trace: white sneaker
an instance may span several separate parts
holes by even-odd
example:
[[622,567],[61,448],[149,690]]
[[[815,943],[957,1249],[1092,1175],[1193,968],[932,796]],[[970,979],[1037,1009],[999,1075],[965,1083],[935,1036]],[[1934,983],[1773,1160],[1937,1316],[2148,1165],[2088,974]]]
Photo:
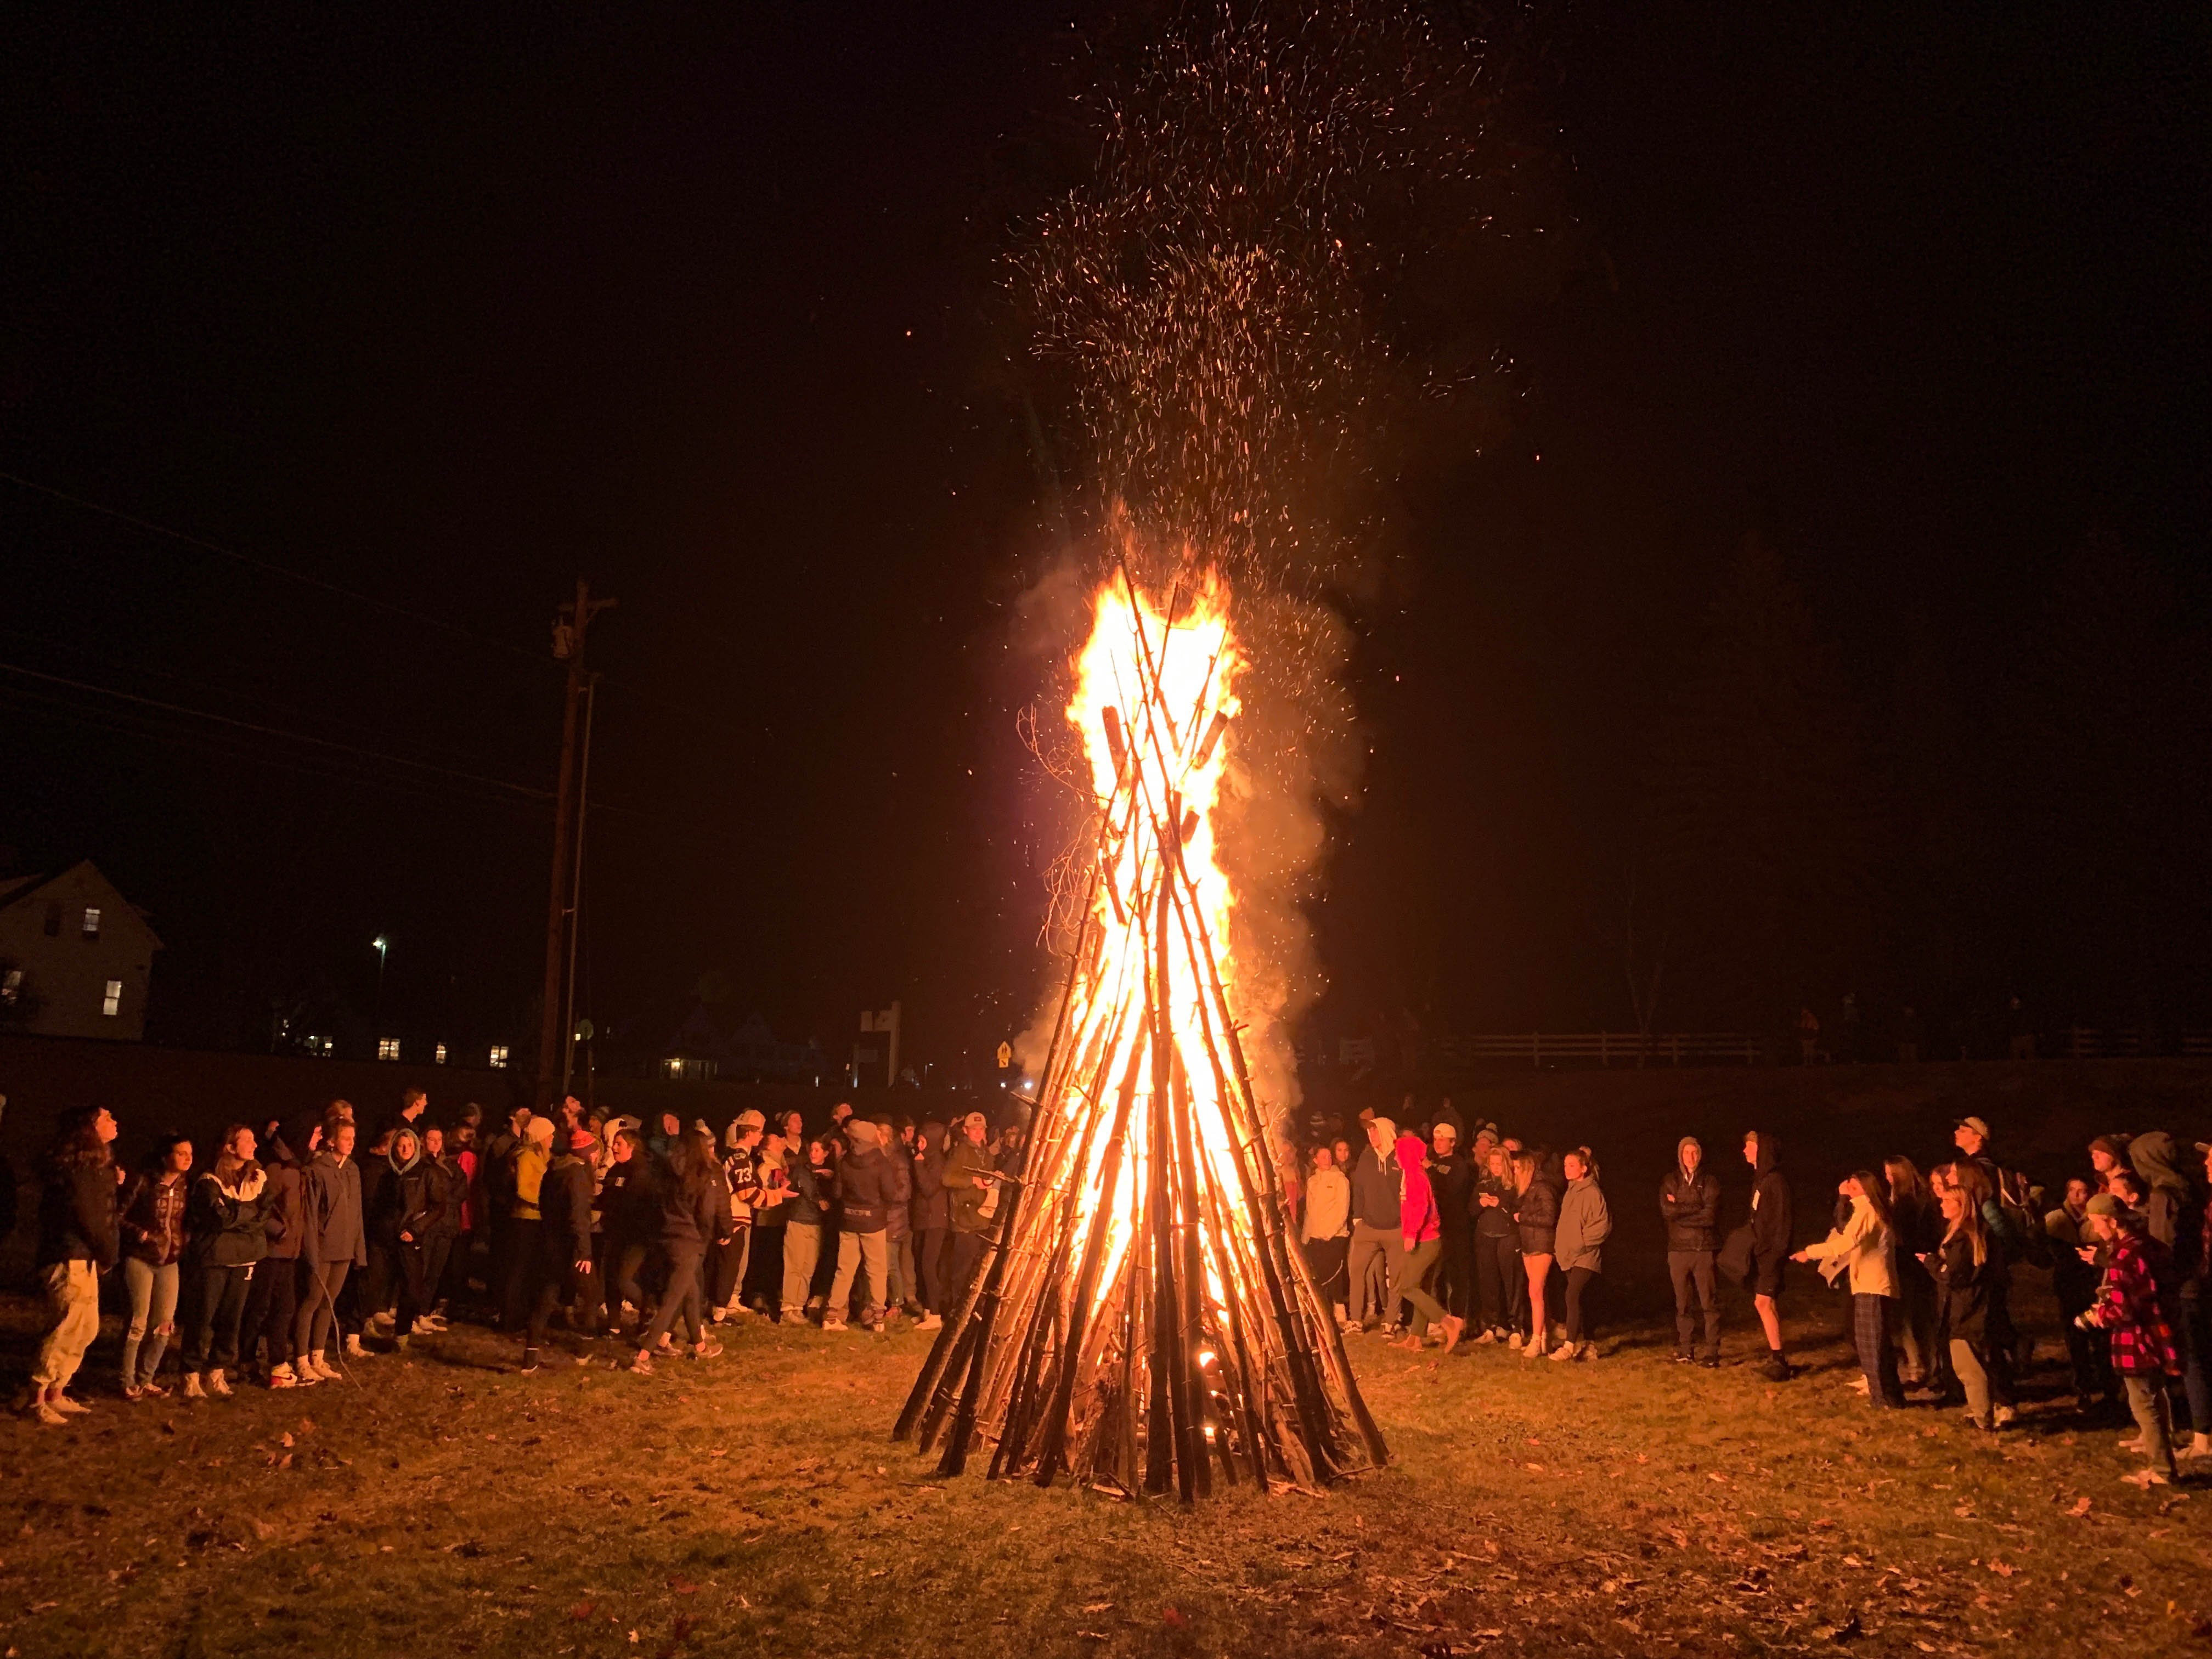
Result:
[[343,1351],[347,1358],[365,1359],[374,1356],[362,1346],[360,1333],[348,1333]]
[[943,1322],[940,1316],[931,1312],[916,1323],[915,1328],[920,1331],[933,1331],[942,1328]]
[[2017,1413],[2014,1407],[2008,1405],[1997,1405],[1993,1407],[1991,1415],[1993,1425],[2000,1428],[2008,1425],[2016,1421]]
[[234,1391],[226,1379],[223,1369],[211,1369],[206,1375],[206,1387],[208,1393],[216,1397],[229,1398],[233,1396]]
[[1863,1372],[1852,1380],[1849,1386],[1855,1392],[1862,1395],[1870,1395],[1870,1384]]
[[1576,1357],[1577,1345],[1571,1340],[1562,1342],[1550,1351],[1548,1357],[1553,1362],[1572,1361]]
[[2212,1457],[2212,1434],[2199,1432],[2194,1434],[2189,1445],[2176,1449],[2177,1458],[2191,1459]]
[[1510,1346],[1516,1351],[1522,1351],[1524,1346],[1524,1336],[1516,1330],[1510,1338]]
[[76,1415],[87,1414],[92,1409],[88,1404],[63,1392],[46,1402],[52,1409],[64,1415]]
[[1543,1356],[1546,1351],[1544,1337],[1540,1334],[1532,1336],[1521,1350],[1522,1357],[1526,1360]]
[[208,1396],[203,1386],[201,1373],[188,1371],[184,1376],[184,1397],[189,1400],[204,1400]]
[[1489,1345],[1495,1344],[1498,1339],[1494,1330],[1486,1328],[1473,1340],[1476,1345]]

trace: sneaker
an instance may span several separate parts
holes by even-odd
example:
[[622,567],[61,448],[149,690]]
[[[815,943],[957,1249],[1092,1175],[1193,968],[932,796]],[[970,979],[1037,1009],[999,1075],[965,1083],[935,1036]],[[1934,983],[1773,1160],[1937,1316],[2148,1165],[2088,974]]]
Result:
[[216,1397],[228,1398],[233,1397],[234,1390],[227,1381],[223,1369],[216,1368],[207,1372],[205,1384],[208,1393]]
[[1565,1362],[1576,1359],[1578,1345],[1571,1340],[1565,1340],[1551,1350],[1548,1358],[1554,1362]]
[[843,1318],[825,1316],[820,1329],[825,1332],[842,1333],[850,1328]]
[[2157,1469],[2148,1468],[2119,1477],[2124,1482],[2145,1489],[2155,1486],[2165,1486],[2172,1484],[2172,1476]]
[[408,1351],[411,1340],[411,1334],[400,1334],[392,1339],[395,1352],[404,1354]]
[[1588,1363],[1595,1361],[1600,1356],[1600,1351],[1595,1340],[1587,1339],[1580,1344],[1576,1358],[1578,1362]]
[[654,1370],[650,1356],[641,1352],[631,1362],[630,1369],[635,1375],[652,1375]]
[[54,1409],[66,1415],[79,1415],[88,1413],[91,1408],[89,1404],[64,1393],[52,1397],[47,1402]]
[[201,1374],[198,1372],[185,1372],[183,1395],[186,1400],[204,1400],[207,1396],[206,1391],[203,1386]]
[[1689,1364],[1693,1363],[1693,1355],[1687,1351],[1677,1350],[1672,1356],[1673,1363],[1676,1364]]
[[67,1417],[42,1395],[35,1395],[25,1408],[25,1413],[46,1426],[56,1426],[66,1424]]
[[1524,1348],[1524,1336],[1516,1331],[1512,1334],[1509,1340],[1509,1346],[1516,1352]]
[[2212,1457],[2212,1433],[2199,1432],[2194,1433],[2189,1445],[2177,1449],[2176,1456],[2180,1459],[2194,1459]]
[[323,1352],[316,1351],[308,1363],[312,1367],[317,1380],[320,1382],[334,1382],[341,1379],[342,1373],[327,1360]]
[[1863,1372],[1852,1380],[1849,1386],[1855,1392],[1863,1395],[1870,1395],[1870,1386],[1868,1379]]
[[727,1305],[711,1309],[710,1320],[712,1323],[719,1325],[728,1322],[731,1311]]
[[916,1322],[916,1329],[921,1331],[933,1331],[942,1328],[943,1322],[940,1316],[933,1312],[927,1314]]
[[1721,1368],[1722,1362],[1718,1352],[1715,1352],[1698,1362],[1703,1368],[1715,1370]]
[[1474,1340],[1478,1345],[1493,1345],[1499,1340],[1495,1329],[1485,1328]]
[[137,1385],[142,1395],[146,1397],[155,1399],[162,1399],[169,1396],[171,1390],[154,1379],[147,1379]]
[[782,1305],[780,1311],[780,1322],[787,1325],[805,1322],[806,1316],[805,1309],[787,1304]]
[[540,1369],[541,1359],[539,1350],[534,1347],[526,1347],[520,1369],[520,1375],[532,1375]]
[[137,1402],[144,1397],[144,1392],[142,1387],[134,1383],[125,1383],[122,1389],[122,1394],[126,1401]]
[[270,1369],[265,1386],[271,1389],[295,1388],[299,1383],[289,1362],[281,1362]]
[[363,1346],[359,1333],[349,1333],[346,1338],[343,1348],[344,1356],[349,1358],[364,1359],[374,1357],[373,1353]]
[[1791,1379],[1796,1373],[1795,1369],[1780,1351],[1770,1351],[1770,1355],[1764,1368],[1765,1374],[1769,1381],[1784,1382]]
[[711,1359],[721,1356],[725,1351],[721,1344],[718,1341],[708,1339],[686,1351],[689,1358],[698,1360]]

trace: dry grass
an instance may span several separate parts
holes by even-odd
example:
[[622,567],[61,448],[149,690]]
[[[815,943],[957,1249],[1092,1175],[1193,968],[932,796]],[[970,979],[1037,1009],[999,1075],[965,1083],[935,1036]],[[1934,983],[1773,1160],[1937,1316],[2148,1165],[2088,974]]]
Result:
[[[721,1359],[636,1379],[600,1365],[513,1376],[514,1348],[473,1331],[357,1368],[364,1385],[131,1407],[111,1396],[69,1430],[0,1423],[0,1650],[11,1656],[155,1655],[891,1655],[1332,1654],[1758,1653],[1852,1646],[1869,1652],[2141,1654],[2212,1651],[2212,1492],[2131,1489],[2112,1432],[2077,1433],[2054,1408],[1991,1440],[1932,1408],[1878,1415],[1852,1395],[1839,1343],[1813,1350],[1824,1368],[1778,1388],[1746,1365],[1714,1374],[1668,1365],[1663,1339],[1632,1336],[1598,1364],[1530,1364],[1497,1348],[1440,1364],[1355,1342],[1355,1357],[1399,1461],[1392,1472],[1322,1499],[1234,1494],[1193,1513],[939,1476],[884,1437],[927,1340],[748,1328]],[[7,1303],[8,1347],[22,1352],[34,1310]]]

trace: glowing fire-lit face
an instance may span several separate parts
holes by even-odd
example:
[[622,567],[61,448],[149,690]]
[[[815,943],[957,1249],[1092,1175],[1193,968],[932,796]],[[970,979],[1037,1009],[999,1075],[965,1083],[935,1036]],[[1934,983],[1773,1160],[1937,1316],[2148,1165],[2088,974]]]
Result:
[[[1245,1218],[1229,1135],[1238,1112],[1222,1069],[1222,1007],[1237,1008],[1237,965],[1229,945],[1234,894],[1218,861],[1215,816],[1227,770],[1229,724],[1238,710],[1237,684],[1245,667],[1231,622],[1226,588],[1211,571],[1162,597],[1135,590],[1121,577],[1107,583],[1096,597],[1091,634],[1078,661],[1076,690],[1066,714],[1083,741],[1103,819],[1093,914],[1096,945],[1076,984],[1073,1013],[1085,1052],[1103,1063],[1077,1067],[1077,1075],[1119,1081],[1133,1069],[1138,1090],[1122,1146],[1133,1167],[1116,1182],[1098,1298],[1107,1297],[1130,1241],[1130,1224],[1148,1179],[1156,1074],[1147,1018],[1148,991],[1163,991],[1174,1054],[1188,1085],[1200,1183],[1212,1188],[1231,1218]],[[1079,1085],[1071,1085],[1054,1104],[1071,1123],[1090,1106]],[[1097,1202],[1101,1156],[1092,1156],[1084,1208],[1086,1224]],[[1166,954],[1158,953],[1164,884],[1169,892]],[[1165,984],[1147,987],[1147,972],[1161,974]],[[1209,1291],[1220,1290],[1209,1268]]]

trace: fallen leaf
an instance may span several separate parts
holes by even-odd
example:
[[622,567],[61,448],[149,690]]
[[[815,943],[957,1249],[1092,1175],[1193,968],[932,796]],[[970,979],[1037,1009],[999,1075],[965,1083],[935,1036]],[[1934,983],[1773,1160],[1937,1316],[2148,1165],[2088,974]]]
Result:
[[1164,1611],[1164,1622],[1169,1626],[1174,1628],[1188,1628],[1189,1620],[1174,1605],[1167,1605]]
[[2093,1498],[2085,1495],[2079,1498],[2075,1504],[2070,1506],[2066,1512],[2069,1516],[2079,1517],[2087,1515],[2093,1508]]
[[568,1618],[574,1621],[582,1621],[589,1619],[595,1610],[593,1602],[583,1601],[576,1604],[568,1610]]

